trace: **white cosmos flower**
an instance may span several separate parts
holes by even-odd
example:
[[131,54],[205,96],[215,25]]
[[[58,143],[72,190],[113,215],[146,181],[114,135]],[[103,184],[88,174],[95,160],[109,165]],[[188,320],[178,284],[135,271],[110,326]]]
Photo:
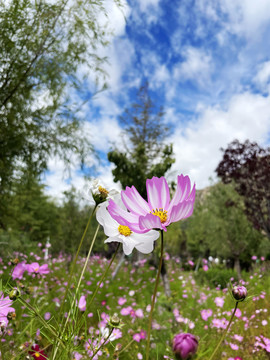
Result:
[[120,192],[114,189],[108,190],[108,188],[104,185],[100,179],[95,179],[90,182],[90,183],[88,187],[82,191],[82,197],[87,200],[88,204],[92,206],[93,206],[100,203],[106,199],[114,199],[115,194],[116,196]]
[[[115,242],[119,242],[123,244],[123,250],[126,255],[130,255],[135,247],[141,253],[147,254],[153,251],[154,245],[153,246],[154,241],[158,239],[159,235],[159,231],[152,230],[148,232],[143,234],[139,234],[132,231],[126,226],[120,224],[115,220],[111,216],[107,210],[108,202],[102,203],[97,211],[96,217],[98,222],[103,226],[105,234],[109,237],[104,243]],[[117,194],[114,198],[115,203],[124,209],[124,211],[127,211],[124,205],[121,200],[121,195]]]

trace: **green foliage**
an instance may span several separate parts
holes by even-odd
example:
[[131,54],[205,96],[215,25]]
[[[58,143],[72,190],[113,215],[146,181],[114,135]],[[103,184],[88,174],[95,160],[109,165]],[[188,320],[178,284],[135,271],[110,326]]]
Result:
[[[2,218],[5,212],[12,183],[17,176],[17,165],[21,164],[30,171],[39,175],[47,166],[48,157],[54,154],[65,160],[66,164],[70,163],[71,155],[77,154],[83,160],[86,154],[93,150],[91,145],[80,129],[80,123],[76,113],[82,104],[78,104],[78,97],[74,100],[74,95],[77,88],[84,89],[82,85],[84,78],[78,78],[78,69],[84,69],[84,75],[95,77],[97,81],[105,76],[102,66],[107,59],[98,56],[97,47],[106,46],[109,30],[99,24],[97,18],[106,14],[103,4],[104,0],[90,1],[84,1],[76,0],[71,2],[64,0],[49,1],[41,0],[36,1],[28,0],[13,0],[9,1],[0,1],[0,46],[1,50],[0,59],[1,66],[0,81],[0,192],[1,199],[0,218],[1,228],[7,227]],[[85,94],[84,99],[88,99],[90,94]]]
[[165,144],[164,141],[168,134],[168,129],[165,125],[163,119],[164,114],[162,109],[156,109],[150,97],[148,89],[148,85],[146,82],[139,90],[137,96],[138,102],[131,105],[130,109],[126,109],[125,113],[121,120],[124,127],[124,132],[127,136],[128,140],[128,145],[124,142],[125,151],[121,151],[114,149],[108,153],[108,160],[116,165],[112,172],[114,177],[115,182],[120,181],[123,188],[134,185],[141,195],[146,199],[146,189],[145,187],[146,179],[154,176],[161,177],[170,169],[175,160],[173,157],[173,149],[172,144]]
[[199,270],[195,275],[196,279],[199,283],[203,285],[207,285],[213,288],[218,287],[222,289],[228,287],[229,282],[230,283],[232,278],[235,279],[231,281],[236,281],[237,281],[238,277],[237,272],[232,269],[228,269],[220,266],[218,267],[214,267],[210,268],[206,271],[202,270],[204,269],[199,269]]
[[188,226],[186,231],[189,251],[195,256],[199,256],[206,257],[210,255],[231,259],[235,261],[239,260],[243,262],[248,262],[250,258],[258,249],[260,244],[264,239],[263,235],[254,229],[244,213],[244,206],[242,198],[235,192],[232,185],[226,185],[219,183],[212,187],[204,190],[203,194],[199,195],[193,216],[188,220]]

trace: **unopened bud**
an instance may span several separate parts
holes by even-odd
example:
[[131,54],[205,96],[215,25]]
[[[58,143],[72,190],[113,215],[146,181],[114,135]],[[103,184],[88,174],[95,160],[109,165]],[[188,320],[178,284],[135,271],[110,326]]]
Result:
[[232,290],[232,292],[234,299],[238,301],[242,301],[246,298],[247,294],[247,289],[243,286],[234,286]]
[[16,318],[16,314],[13,312],[11,312],[7,314],[7,319],[10,320],[15,320]]
[[110,322],[112,326],[116,327],[119,326],[120,322],[120,318],[119,318],[117,313],[113,313],[115,314],[110,318]]
[[19,259],[17,258],[13,258],[15,259],[11,259],[10,261],[12,265],[17,265],[19,263]]
[[20,298],[20,292],[19,290],[14,288],[15,289],[13,289],[9,292],[9,296],[10,300],[16,300],[19,296]]
[[194,355],[196,353],[198,346],[198,342],[197,338],[193,335],[189,333],[180,333],[175,336],[173,340],[173,350],[175,354],[178,359],[186,359],[190,356]]
[[116,344],[115,348],[115,352],[119,352],[122,348],[122,344],[118,343],[119,344]]

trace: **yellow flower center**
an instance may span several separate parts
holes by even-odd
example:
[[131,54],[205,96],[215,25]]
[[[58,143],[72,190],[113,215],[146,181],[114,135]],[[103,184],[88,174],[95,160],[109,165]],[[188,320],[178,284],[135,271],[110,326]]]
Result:
[[37,272],[38,272],[39,268],[35,268],[34,271]]
[[129,236],[133,233],[132,232],[128,226],[120,225],[119,225],[118,229],[119,233],[125,236]]
[[107,190],[101,186],[99,186],[98,189],[100,193],[100,194],[108,196],[107,195],[109,194],[108,190]]
[[40,354],[37,352],[33,355],[38,358],[39,356],[40,358]]
[[153,210],[155,209],[153,209],[151,213],[154,215],[159,217],[161,221],[161,223],[162,223],[166,222],[167,218],[167,211],[162,209],[162,208],[158,209]]

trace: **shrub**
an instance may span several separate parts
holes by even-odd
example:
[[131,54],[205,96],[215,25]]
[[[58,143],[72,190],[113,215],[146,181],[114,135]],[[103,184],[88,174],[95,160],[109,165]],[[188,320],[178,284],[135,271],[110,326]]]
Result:
[[238,278],[237,274],[233,269],[229,269],[220,267],[214,267],[209,269],[207,270],[209,271],[204,271],[203,269],[199,269],[199,271],[195,275],[199,283],[208,285],[211,287],[216,287],[225,288],[231,280],[233,278],[235,282]]

